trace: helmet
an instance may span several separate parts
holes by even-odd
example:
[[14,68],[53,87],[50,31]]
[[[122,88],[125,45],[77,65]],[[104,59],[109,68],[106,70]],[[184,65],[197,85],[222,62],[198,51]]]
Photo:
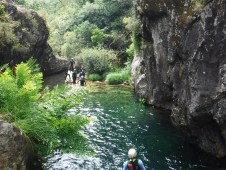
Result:
[[131,148],[132,149],[129,149],[128,153],[128,157],[131,159],[136,157],[137,155],[137,153],[135,149]]

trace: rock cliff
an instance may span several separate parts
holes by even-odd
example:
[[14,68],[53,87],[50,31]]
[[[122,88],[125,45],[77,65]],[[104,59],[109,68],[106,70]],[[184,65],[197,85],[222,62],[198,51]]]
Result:
[[12,66],[26,60],[31,57],[37,60],[41,68],[42,72],[46,75],[52,74],[66,69],[68,63],[64,60],[57,59],[53,54],[51,48],[48,44],[47,41],[49,34],[48,29],[45,22],[43,18],[38,15],[35,11],[29,10],[15,5],[11,3],[8,3],[3,0],[0,0],[1,9],[0,10],[0,64],[10,63]]
[[142,98],[146,99],[147,103],[153,105],[171,110],[171,119],[172,123],[181,129],[189,137],[190,141],[196,144],[205,151],[217,157],[224,157],[226,154],[226,0],[205,0],[201,1],[195,0],[136,0],[135,6],[139,17],[142,23],[141,28],[141,35],[142,43],[139,54],[135,57],[132,65],[133,79],[133,83],[136,93]]

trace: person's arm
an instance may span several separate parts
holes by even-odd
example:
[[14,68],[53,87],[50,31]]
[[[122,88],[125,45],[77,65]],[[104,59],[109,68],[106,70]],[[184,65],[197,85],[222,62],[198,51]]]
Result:
[[123,166],[123,170],[128,170],[128,161],[124,162]]
[[146,168],[145,168],[143,163],[139,158],[138,163],[138,164],[141,170],[146,170]]

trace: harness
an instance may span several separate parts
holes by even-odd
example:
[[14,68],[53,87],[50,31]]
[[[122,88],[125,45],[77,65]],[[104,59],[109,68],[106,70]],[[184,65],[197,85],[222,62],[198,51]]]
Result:
[[140,168],[138,164],[138,159],[130,159],[130,161],[128,163],[128,169],[131,170],[140,170]]

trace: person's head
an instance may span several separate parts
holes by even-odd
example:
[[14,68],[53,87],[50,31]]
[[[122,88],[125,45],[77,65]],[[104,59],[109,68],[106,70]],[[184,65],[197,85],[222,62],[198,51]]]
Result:
[[128,157],[131,159],[135,158],[137,155],[137,153],[135,149],[131,148],[132,149],[129,149],[128,153]]

